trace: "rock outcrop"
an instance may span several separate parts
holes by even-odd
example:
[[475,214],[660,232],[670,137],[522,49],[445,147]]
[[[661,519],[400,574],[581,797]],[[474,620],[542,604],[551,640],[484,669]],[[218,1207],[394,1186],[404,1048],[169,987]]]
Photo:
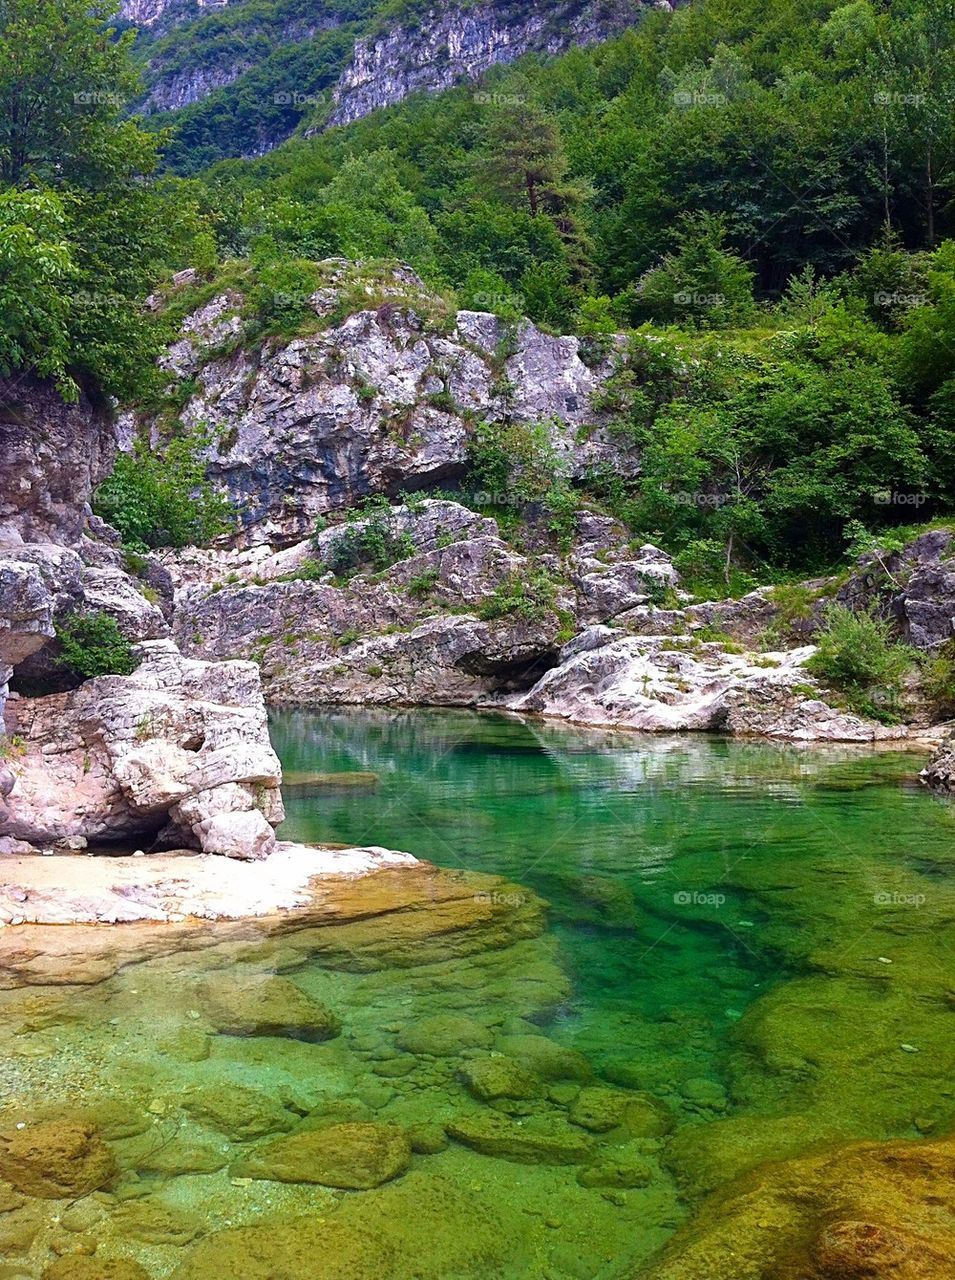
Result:
[[480,3],[465,7],[435,8],[381,34],[359,41],[334,93],[335,105],[327,125],[346,124],[419,91],[437,92],[481,75],[492,66],[512,62],[529,52],[551,54],[606,40],[635,24],[645,6],[637,0],[615,0],[611,4],[573,0],[538,0],[524,5]]
[[802,664],[815,651],[811,646],[773,653],[729,652],[723,643],[701,641],[690,632],[683,635],[631,635],[621,628],[594,625],[561,649],[560,662],[545,673],[532,689],[505,699],[509,708],[582,723],[655,731],[708,730],[797,740],[866,741],[905,735],[905,728],[890,729],[831,707]]
[[14,704],[11,728],[24,747],[14,766],[15,783],[8,796],[3,833],[35,844],[132,840],[198,847],[205,852],[248,858],[265,857],[275,845],[272,827],[282,820],[279,763],[270,746],[257,669],[252,664],[199,662],[182,658],[170,640],[141,644],[142,663],[132,676],[101,676],[70,692],[36,699],[18,698]]
[[[23,375],[0,380],[0,740],[9,680],[15,675],[25,680],[64,680],[64,673],[57,665],[54,641],[57,621],[73,612],[104,613],[114,618],[122,633],[131,641],[159,638],[169,633],[156,582],[171,601],[171,582],[158,564],[143,558],[143,572],[150,576],[150,586],[128,572],[117,534],[93,515],[89,504],[94,489],[111,468],[117,447],[110,418],[83,396],[73,404],[64,402],[51,383]],[[12,793],[19,767],[16,761],[3,764],[0,785],[0,837],[5,834],[6,797]]]
[[[177,569],[185,581],[177,596],[175,631],[182,650],[203,658],[254,658],[260,662],[268,699],[274,703],[308,705],[328,703],[471,705],[494,693],[527,688],[555,661],[563,637],[580,622],[604,621],[677,584],[670,558],[650,545],[632,551],[618,522],[586,513],[578,517],[576,537],[564,557],[549,550],[519,552],[501,538],[497,523],[454,502],[427,499],[326,528],[312,540],[270,556],[255,548],[230,554],[194,553]],[[369,528],[401,550],[401,559],[383,571],[361,573],[344,582],[330,574],[342,539],[358,541]],[[295,576],[307,571],[318,579]]]
[[955,734],[949,733],[938,746],[927,766],[921,771],[919,776],[922,782],[934,790],[949,793],[955,793]]
[[[551,55],[612,38],[637,23],[648,5],[639,0],[536,0],[530,5],[482,3],[443,6],[384,20],[373,9],[363,24],[354,23],[358,10],[324,13],[321,6],[271,13],[241,14],[234,30],[249,32],[244,42],[224,41],[220,32],[195,27],[206,11],[236,4],[234,0],[121,0],[121,16],[147,33],[142,43],[149,57],[143,111],[171,111],[196,102],[251,75],[261,89],[274,54],[287,47],[306,49],[309,42],[353,19],[335,50],[342,73],[333,85],[331,107],[324,108],[324,127],[348,123],[417,92],[437,92],[475,79],[494,66],[510,63],[528,53]],[[321,100],[312,81],[287,87],[280,82],[276,92],[312,108]],[[272,123],[259,142],[265,149],[280,144],[296,124],[299,112]],[[176,40],[159,43],[159,39],[179,27]],[[655,7],[671,7],[667,0],[655,0]],[[356,29],[360,38],[351,46]]]
[[[112,421],[86,400],[64,404],[50,384],[26,377],[0,384],[0,710],[9,734],[0,771],[0,836],[7,846],[65,841],[73,848],[98,840],[152,839],[166,826],[166,839],[240,857],[262,857],[275,845],[271,826],[281,819],[280,768],[269,743],[257,669],[184,661],[170,640],[161,602],[172,595],[171,582],[158,563],[142,558],[149,584],[129,573],[118,535],[90,512],[91,493],[112,466],[116,446]],[[56,622],[76,612],[110,616],[128,640],[141,645],[142,664],[132,676],[107,676],[78,685],[56,662]],[[8,682],[14,674],[19,681],[67,689],[40,697],[19,696],[6,707]]]
[[874,609],[894,622],[905,640],[919,649],[935,650],[955,637],[955,534],[949,529],[934,529],[923,534],[899,551],[888,553],[870,553],[860,559],[860,568],[839,591],[837,598],[852,609]]
[[[625,473],[634,471],[636,459],[609,434],[592,402],[614,369],[613,358],[587,365],[578,338],[549,336],[525,321],[513,333],[494,315],[466,310],[451,315],[410,270],[331,260],[321,264],[328,283],[309,302],[327,327],[307,336],[258,346],[241,344],[244,298],[237,290],[226,291],[185,319],[180,336],[160,361],[177,386],[194,379],[198,387],[181,412],[185,424],[206,424],[216,437],[208,455],[209,476],[230,495],[247,542],[289,543],[310,533],[316,517],[347,508],[366,496],[455,484],[464,474],[473,419],[547,425],[550,442],[570,476],[606,461]],[[333,318],[358,295],[369,302],[339,322]],[[149,421],[125,418],[121,433],[149,430]],[[510,506],[511,494],[484,495],[492,503]]]

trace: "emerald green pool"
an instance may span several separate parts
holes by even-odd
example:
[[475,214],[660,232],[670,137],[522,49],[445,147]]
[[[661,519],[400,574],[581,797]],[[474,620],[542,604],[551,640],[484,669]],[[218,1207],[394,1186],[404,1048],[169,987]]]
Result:
[[[955,809],[918,786],[918,754],[590,731],[459,711],[275,713],[271,731],[286,772],[284,839],[402,849],[449,869],[485,873],[484,877],[422,877],[460,886],[447,913],[437,887],[416,924],[359,880],[360,908],[341,923],[220,924],[173,934],[113,925],[67,974],[43,960],[58,930],[37,931],[0,973],[0,1111],[5,1121],[91,1122],[116,1164],[103,1190],[62,1201],[11,1196],[0,1177],[0,1274],[19,1280],[217,1280],[555,1280],[739,1280],[682,1263],[681,1243],[707,1196],[764,1162],[825,1150],[849,1139],[939,1136],[955,1130]],[[411,1138],[413,1154],[356,1188],[317,1174],[312,1152],[290,1174],[285,1139],[342,1143],[333,1161],[356,1161],[347,1148],[355,1124],[384,1148]],[[304,1000],[335,1022],[328,1036],[301,1036],[280,1025],[243,1029],[243,1011]],[[50,1257],[75,1252],[126,1270],[50,1269]]]

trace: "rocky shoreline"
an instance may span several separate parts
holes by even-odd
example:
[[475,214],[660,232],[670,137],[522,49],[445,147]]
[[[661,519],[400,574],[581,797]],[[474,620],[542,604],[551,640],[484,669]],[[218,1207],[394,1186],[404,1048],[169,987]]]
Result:
[[[560,518],[525,501],[518,531],[501,494],[477,493],[471,507],[453,497],[410,491],[466,475],[475,412],[515,436],[508,447],[543,452],[569,483],[599,465],[630,475],[639,464],[632,448],[609,429],[599,403],[622,357],[613,345],[594,358],[576,338],[554,338],[525,322],[511,331],[493,314],[446,313],[412,271],[331,261],[322,265],[328,284],[315,294],[316,333],[251,352],[241,345],[244,300],[238,288],[215,296],[187,314],[161,362],[187,425],[206,421],[218,435],[206,452],[208,473],[240,512],[237,530],[214,547],[132,556],[90,507],[95,488],[136,433],[157,436],[158,422],[141,411],[114,422],[87,400],[65,405],[50,385],[26,378],[0,385],[0,705],[6,732],[0,762],[0,850],[70,851],[119,841],[150,852],[185,848],[247,860],[269,856],[282,818],[281,770],[268,738],[266,706],[470,707],[656,733],[701,731],[795,742],[935,744],[946,730],[916,687],[907,690],[904,712],[878,722],[851,712],[806,667],[830,601],[890,617],[907,643],[930,657],[950,639],[955,613],[955,552],[950,529],[925,532],[898,553],[864,556],[849,576],[751,592],[739,599],[693,602],[671,557],[653,544],[636,545],[617,519],[584,507]],[[132,673],[70,681],[58,658],[60,626],[75,616],[104,618],[131,647]],[[951,789],[942,757],[921,774],[927,785]],[[172,292],[194,287],[194,272]]]

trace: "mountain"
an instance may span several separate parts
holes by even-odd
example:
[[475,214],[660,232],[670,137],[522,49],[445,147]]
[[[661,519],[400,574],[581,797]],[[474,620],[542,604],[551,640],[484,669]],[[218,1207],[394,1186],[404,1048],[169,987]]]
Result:
[[255,156],[271,149],[297,130],[314,131],[353,121],[418,91],[436,92],[476,78],[495,65],[510,63],[529,53],[551,55],[601,42],[638,23],[647,6],[640,0],[535,0],[527,5],[501,0],[426,7],[404,0],[168,0],[123,0],[121,18],[139,31],[137,45],[146,92],[137,106],[158,126],[171,125],[187,143],[176,152],[175,167],[192,171],[221,156]]

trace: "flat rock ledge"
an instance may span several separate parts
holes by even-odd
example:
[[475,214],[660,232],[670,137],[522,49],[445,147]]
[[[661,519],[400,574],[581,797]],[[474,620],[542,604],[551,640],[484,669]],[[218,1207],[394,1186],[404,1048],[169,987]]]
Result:
[[253,864],[185,851],[144,856],[90,857],[82,855],[10,856],[0,857],[0,930],[22,925],[116,924],[232,920],[260,917],[305,909],[330,886],[326,882],[369,875],[378,870],[420,866],[412,855],[374,847],[345,849],[281,842],[271,856]]

